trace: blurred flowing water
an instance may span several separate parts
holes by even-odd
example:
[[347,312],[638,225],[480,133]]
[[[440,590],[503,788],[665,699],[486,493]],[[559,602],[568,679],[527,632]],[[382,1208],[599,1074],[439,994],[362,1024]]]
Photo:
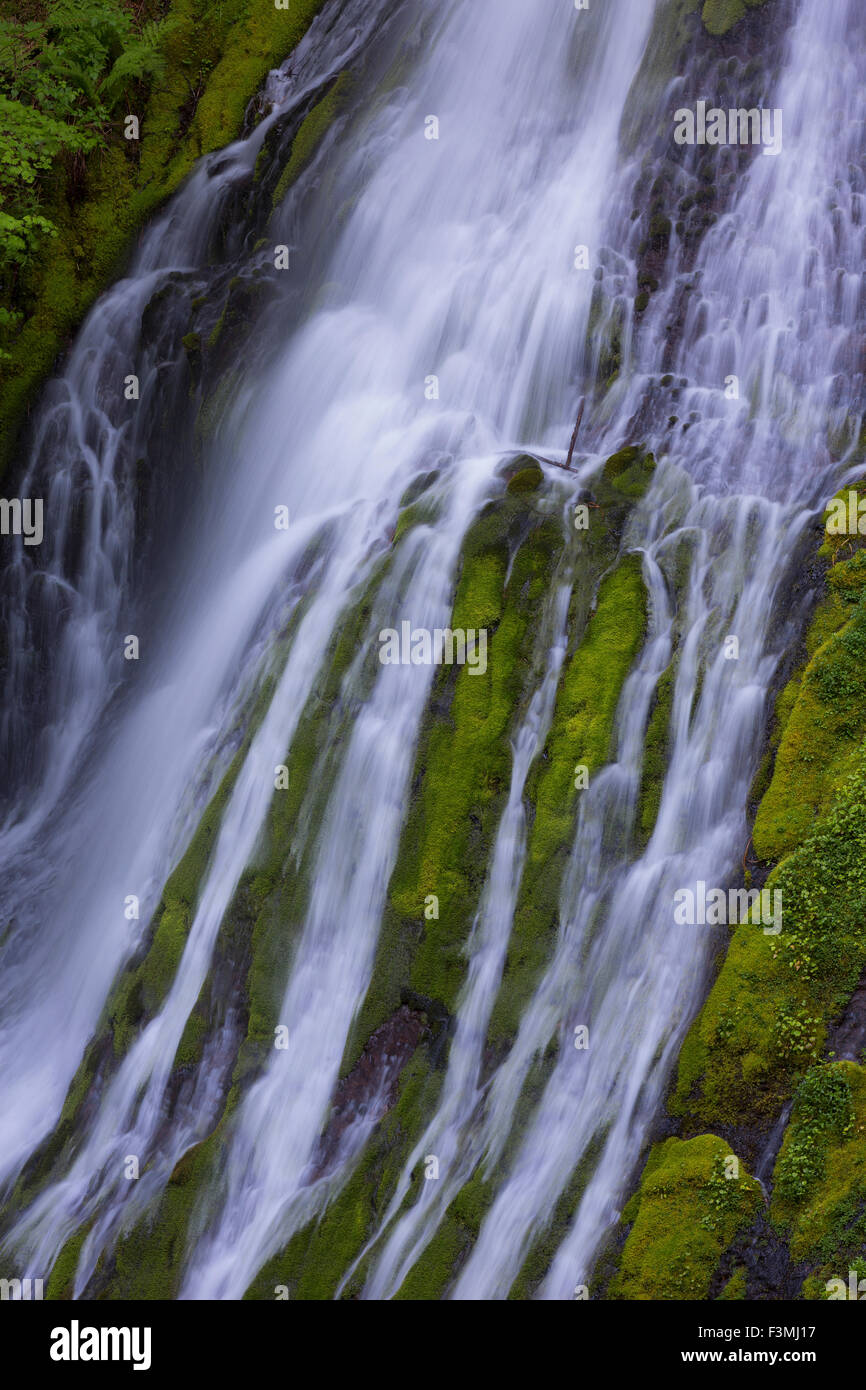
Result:
[[[771,105],[784,111],[783,153],[750,158],[692,265],[674,229],[660,285],[638,325],[632,314],[639,255],[630,216],[641,155],[623,156],[619,129],[654,16],[645,0],[613,0],[578,13],[564,0],[454,0],[432,4],[330,6],[269,90],[274,110],[248,137],[202,165],[146,237],[132,272],[95,307],[39,413],[23,495],[45,495],[48,540],[35,559],[21,549],[4,578],[10,657],[0,733],[11,776],[0,849],[3,906],[0,1173],[10,1184],[52,1127],[118,972],[134,951],[262,692],[267,695],[226,802],[178,970],[164,1001],[92,1103],[85,1141],[13,1224],[8,1247],[39,1278],[74,1231],[89,1223],[75,1282],[82,1296],[103,1250],[161,1193],[179,1157],[214,1128],[236,1044],[215,1036],[180,1096],[169,1098],[172,1064],[236,889],[258,846],[275,784],[306,703],[360,594],[372,590],[368,642],[385,626],[447,626],[465,532],[503,485],[497,468],[508,451],[563,457],[579,396],[592,394],[604,323],[593,312],[593,275],[574,269],[574,246],[610,249],[623,317],[623,368],[581,436],[580,482],[625,441],[640,437],[660,461],[650,490],[631,515],[621,548],[640,554],[649,600],[648,634],[619,700],[613,758],[583,794],[560,902],[560,934],[509,1053],[484,1077],[483,1045],[502,971],[526,853],[525,782],[548,732],[567,641],[568,578],[557,578],[537,619],[542,652],[514,726],[511,781],[473,928],[441,1094],[368,1248],[363,1297],[390,1298],[436,1234],[451,1199],[477,1170],[499,1183],[496,1197],[450,1296],[503,1299],[576,1174],[582,1178],[571,1221],[537,1297],[571,1298],[626,1194],[684,1032],[705,991],[710,932],[673,925],[673,893],[699,879],[722,886],[734,878],[747,840],[746,810],[772,683],[806,612],[786,609],[785,590],[806,528],[841,477],[860,433],[863,329],[863,19],[854,0],[796,7]],[[353,1121],[323,1179],[317,1155],[350,1029],[367,989],[432,675],[430,668],[377,666],[373,682],[360,654],[343,676],[339,700],[354,713],[313,839],[311,888],[279,1015],[292,1047],[273,1051],[226,1123],[220,1182],[198,1203],[181,1296],[239,1299],[266,1261],[339,1190],[367,1143],[376,1114]],[[207,453],[200,494],[170,554],[153,552],[154,590],[136,582],[134,465],[155,416],[183,415],[183,370],[142,327],[142,314],[170,273],[200,271],[274,124],[394,23],[410,36],[411,71],[376,81],[279,210],[268,236],[289,246],[305,293],[278,294],[238,366],[235,402]],[[647,721],[659,679],[676,656],[669,757],[654,833],[642,847],[635,826]],[[383,570],[406,487],[436,467],[436,519],[405,532]],[[555,1040],[560,1050],[524,1129],[513,1131],[530,1070]],[[439,1155],[443,1175],[409,1201],[411,1173],[428,1152]],[[122,671],[122,636],[141,631],[146,658],[132,677]],[[143,397],[131,419],[117,385],[136,362]],[[551,512],[567,514],[571,487],[550,468]],[[658,395],[662,372],[676,381],[676,423]],[[672,117],[682,95],[676,78],[657,100]],[[143,1178],[125,1182],[123,1157],[141,1155]],[[277,505],[290,507],[290,531],[274,532]],[[140,897],[140,919],[125,920],[126,895]],[[590,1028],[588,1051],[571,1046],[579,1024]],[[739,638],[739,660],[724,659],[727,635]],[[439,399],[425,400],[425,381],[437,375]],[[433,113],[440,139],[424,139]]]

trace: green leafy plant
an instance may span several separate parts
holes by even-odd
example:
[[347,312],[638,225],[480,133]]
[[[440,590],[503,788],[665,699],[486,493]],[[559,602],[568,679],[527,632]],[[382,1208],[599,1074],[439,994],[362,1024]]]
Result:
[[[165,67],[161,47],[172,20],[136,22],[131,11],[117,0],[50,0],[44,22],[0,19],[0,180],[0,267],[7,304],[17,275],[28,266],[46,240],[57,231],[44,205],[45,183],[56,164],[63,159],[81,159],[106,141],[114,113],[136,85],[159,77]],[[10,324],[0,320],[0,332]]]

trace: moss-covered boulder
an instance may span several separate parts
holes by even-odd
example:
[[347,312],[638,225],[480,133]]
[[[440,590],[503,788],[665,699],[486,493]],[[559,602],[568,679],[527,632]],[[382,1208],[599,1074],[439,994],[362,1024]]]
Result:
[[803,1287],[806,1298],[827,1299],[834,1291],[830,1281],[842,1279],[847,1287],[850,1271],[855,1268],[858,1279],[866,1276],[866,1069],[851,1061],[824,1063],[809,1071],[798,1090],[775,1168],[771,1215],[773,1222],[789,1241],[792,1259],[811,1266]]
[[726,34],[749,13],[749,9],[755,9],[766,3],[766,0],[705,0],[702,11],[702,21],[707,31],[714,36],[721,36]]
[[622,1252],[620,1266],[609,1287],[607,1296],[613,1299],[656,1300],[706,1299],[721,1258],[738,1232],[752,1221],[761,1204],[760,1187],[721,1138],[708,1134],[685,1141],[673,1137],[654,1147],[647,1162],[639,1189],[622,1215],[625,1222],[632,1224]]

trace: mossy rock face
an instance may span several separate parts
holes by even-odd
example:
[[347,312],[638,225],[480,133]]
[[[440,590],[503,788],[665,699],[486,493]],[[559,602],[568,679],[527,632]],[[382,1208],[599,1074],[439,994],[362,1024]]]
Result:
[[708,32],[714,36],[726,35],[751,9],[760,8],[767,0],[705,0],[702,12],[702,21]]
[[689,1140],[669,1139],[654,1147],[647,1162],[638,1193],[626,1213],[633,1223],[623,1250],[620,1267],[608,1288],[609,1299],[657,1300],[706,1299],[720,1260],[738,1232],[751,1223],[761,1204],[760,1188],[724,1141],[713,1135],[703,1135]]
[[290,56],[325,0],[293,0],[288,10],[254,0],[227,0],[215,9],[203,0],[170,0],[165,17],[171,20],[161,47],[166,69],[151,89],[141,120],[141,142],[125,141],[119,122],[106,147],[93,152],[70,197],[71,184],[60,167],[52,171],[44,210],[59,232],[48,244],[23,306],[24,320],[0,367],[0,472],[7,467],[25,409],[96,297],[120,272],[135,234],[180,185],[200,157],[225,147],[241,130],[247,106],[271,68]]
[[446,1014],[453,1010],[467,966],[464,948],[481,893],[489,852],[508,790],[511,761],[510,736],[534,657],[538,619],[566,545],[563,526],[526,494],[509,492],[485,510],[467,534],[450,623],[453,629],[488,630],[487,670],[445,666],[437,672],[422,724],[413,779],[413,794],[391,884],[369,992],[347,1049],[345,1065],[350,1065],[372,1031],[411,993]]
[[775,761],[773,777],[758,810],[753,835],[755,849],[760,858],[775,861],[797,846],[830,804],[841,779],[856,765],[866,725],[866,600],[863,588],[866,577],[866,553],[859,551],[850,559],[836,564],[828,574],[829,595],[813,622],[813,632],[823,639],[802,674],[795,675],[785,695],[790,708]]
[[508,480],[507,490],[511,495],[537,491],[544,479],[543,471],[539,465],[530,465],[516,473]]
[[115,1053],[119,1057],[127,1051],[146,1022],[158,1012],[170,989],[183,953],[194,912],[200,884],[219,830],[220,821],[240,766],[241,757],[237,755],[208,806],[186,853],[166,884],[160,905],[155,914],[150,941],[141,960],[128,968],[121,977],[107,1006]]
[[[333,1300],[343,1278],[377,1228],[417,1138],[436,1107],[443,1074],[432,1065],[429,1047],[423,1043],[401,1074],[396,1102],[379,1124],[354,1173],[320,1216],[294,1235],[283,1251],[267,1262],[244,1296],[249,1300],[270,1300],[287,1297],[293,1300]],[[351,1278],[340,1296],[351,1299],[358,1296],[367,1266],[365,1261]],[[423,1162],[412,1176],[410,1199],[414,1200],[423,1181]]]
[[858,1270],[858,1278],[866,1276],[866,1069],[850,1061],[818,1065],[807,1074],[798,1090],[776,1163],[771,1214],[774,1224],[789,1238],[791,1258],[811,1266],[803,1288],[805,1297],[827,1299],[834,1293],[830,1281],[841,1279],[847,1286],[850,1269]]
[[841,787],[830,810],[768,880],[768,891],[781,893],[783,927],[777,936],[765,933],[759,926],[744,923],[735,930],[722,969],[682,1048],[672,1111],[698,1124],[769,1124],[806,1070],[820,1057],[829,1022],[840,1013],[866,966],[866,940],[862,927],[866,909],[866,766],[862,765]]
[[819,554],[833,561],[827,575],[827,595],[817,607],[806,636],[807,664],[793,676],[776,701],[775,730],[756,788],[763,791],[755,820],[753,842],[760,859],[780,861],[765,886],[782,894],[782,931],[775,937],[750,924],[735,929],[723,966],[683,1046],[671,1110],[696,1125],[769,1124],[807,1070],[820,1058],[829,1023],[844,1007],[866,965],[866,943],[861,926],[866,910],[866,763],[863,741],[866,724],[866,554],[854,537],[835,545],[828,531]]
[[334,81],[306,117],[293,141],[290,157],[281,174],[272,197],[272,207],[277,208],[291,185],[313,157],[328,129],[339,112],[346,96],[350,81],[348,73],[342,73]]
[[512,1037],[557,933],[559,890],[567,862],[583,778],[600,768],[609,757],[616,711],[623,685],[644,638],[647,618],[646,595],[638,556],[629,555],[602,581],[594,611],[562,674],[551,727],[531,791],[535,815],[529,835],[526,863],[500,991],[491,1019],[490,1038],[495,1044]]
[[670,722],[672,714],[676,667],[673,661],[662,674],[659,680],[647,728],[641,786],[638,811],[638,830],[642,844],[647,843],[652,833],[658,813],[667,765],[670,740]]
[[53,1266],[45,1291],[46,1301],[68,1301],[73,1299],[76,1268],[89,1228],[85,1227],[70,1237],[62,1248]]
[[639,446],[633,445],[622,449],[606,460],[602,472],[602,478],[613,485],[619,493],[633,500],[637,500],[643,496],[652,480],[656,465],[652,455]]
[[199,1143],[176,1166],[167,1185],[153,1210],[119,1238],[113,1252],[93,1281],[96,1295],[103,1299],[143,1301],[176,1299],[180,1291],[189,1224],[199,1192],[214,1181],[213,1146]]

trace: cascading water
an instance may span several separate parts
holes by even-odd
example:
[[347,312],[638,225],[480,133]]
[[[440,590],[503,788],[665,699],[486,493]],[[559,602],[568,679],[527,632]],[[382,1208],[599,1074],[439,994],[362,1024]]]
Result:
[[[269,131],[372,43],[390,6],[327,7],[270,93],[275,108],[247,138],[203,165],[147,236],[133,271],[97,305],[41,411],[23,492],[43,495],[55,527],[38,567],[21,548],[3,591],[11,651],[2,734],[13,790],[1,839],[4,909],[0,1175],[10,1185],[51,1129],[118,974],[161,909],[166,884],[224,776],[225,797],[174,974],[152,1016],[88,1100],[86,1129],[74,1152],[8,1224],[7,1247],[37,1278],[83,1228],[74,1295],[85,1296],[101,1257],[157,1203],[179,1160],[219,1123],[239,1043],[231,1022],[209,1040],[197,1069],[173,1092],[173,1063],[245,874],[260,855],[279,766],[295,777],[303,712],[327,673],[347,617],[366,595],[362,646],[339,677],[335,744],[316,758],[286,878],[310,880],[278,989],[288,1049],[272,1048],[221,1122],[219,1166],[191,1219],[180,1297],[240,1299],[261,1269],[344,1188],[387,1105],[384,1081],[369,1112],[355,1116],[326,1162],[321,1148],[348,1038],[369,985],[433,672],[371,661],[381,629],[447,627],[466,533],[504,489],[500,463],[510,453],[563,454],[578,398],[591,397],[609,321],[594,315],[593,277],[574,267],[574,246],[607,247],[621,290],[634,294],[637,254],[628,214],[637,165],[621,161],[619,129],[654,14],[644,0],[619,0],[578,13],[559,0],[457,0],[396,8],[415,66],[403,87],[379,80],[283,207],[243,264],[259,269],[280,241],[312,280],[264,316],[183,522],[179,557],[152,549],[153,593],[136,581],[134,461],[159,433],[153,414],[184,411],[180,363],[165,385],[164,344],[138,337],[143,312],[172,275],[204,275],[216,228],[249,180]],[[578,486],[592,487],[602,461],[639,429],[658,462],[652,485],[630,514],[619,552],[639,555],[648,601],[647,634],[618,702],[611,759],[583,793],[560,893],[559,931],[504,1058],[484,1050],[526,864],[526,781],[545,748],[563,667],[573,577],[558,570],[536,622],[537,654],[513,722],[511,774],[472,931],[438,1101],[411,1145],[389,1199],[343,1275],[363,1269],[363,1298],[391,1298],[434,1239],[455,1196],[480,1171],[496,1193],[450,1292],[453,1298],[505,1298],[568,1188],[580,1178],[569,1225],[536,1296],[561,1300],[587,1278],[652,1127],[679,1043],[706,986],[709,935],[672,922],[677,888],[733,880],[747,836],[745,811],[772,682],[805,614],[779,619],[780,595],[806,525],[843,472],[859,430],[862,66],[847,40],[862,23],[849,0],[826,13],[799,6],[773,104],[785,112],[785,155],[753,158],[690,266],[674,231],[661,284],[639,325],[626,313],[620,375],[585,426],[575,479],[548,467],[549,514],[567,529]],[[636,828],[645,734],[655,691],[674,660],[667,768],[653,830],[644,844]],[[394,534],[406,489],[435,470],[424,524]],[[121,677],[123,633],[141,632],[146,656],[135,679]],[[142,382],[137,414],[126,419],[118,385],[133,362]],[[522,1120],[528,1077],[556,1043],[538,1102]],[[412,1198],[412,1173],[433,1152],[443,1175]],[[658,395],[661,373],[676,384],[676,422]],[[289,507],[290,530],[274,532],[274,507]],[[673,347],[668,329],[685,294],[686,311]],[[589,1051],[570,1045],[579,1024],[592,1031]],[[124,1179],[127,1154],[142,1162],[137,1184]],[[50,697],[36,696],[50,652]],[[677,81],[659,99],[674,115]],[[131,893],[141,917],[123,917]]]
[[[134,482],[129,465],[148,440],[148,420],[168,408],[187,382],[180,362],[167,369],[165,343],[147,341],[142,314],[158,289],[201,269],[227,198],[249,178],[269,128],[350,58],[377,20],[372,7],[360,26],[349,11],[322,34],[313,29],[295,55],[291,89],[274,73],[271,97],[279,103],[249,138],[199,168],[182,194],[148,233],[132,273],[96,306],[80,336],[63,380],[52,389],[35,434],[33,457],[21,489],[39,495],[46,477],[45,506],[55,525],[38,565],[22,546],[11,567],[4,602],[10,618],[10,664],[4,703],[7,736],[13,746],[26,739],[26,713],[35,707],[42,720],[40,757],[30,761],[37,788],[10,805],[2,838],[4,894],[15,929],[4,937],[1,1055],[5,1058],[1,1174],[7,1178],[52,1124],[118,968],[136,944],[137,923],[124,919],[123,901],[134,893],[145,922],[158,903],[160,888],[194,825],[189,789],[194,786],[199,813],[238,694],[238,668],[255,659],[258,630],[273,606],[273,589],[316,528],[303,523],[283,547],[255,516],[245,533],[238,510],[230,522],[200,502],[202,530],[197,549],[180,537],[170,583],[202,620],[186,627],[182,602],[149,628],[147,674],[131,702],[121,690],[124,636],[143,615],[141,600],[130,588]],[[33,695],[35,638],[27,624],[37,626],[43,662],[51,652],[51,678]],[[133,365],[140,377],[141,399],[132,407],[124,400],[123,381]],[[79,567],[68,545],[70,533],[84,533]],[[46,1041],[33,1051],[22,1044],[34,1031]]]
[[[832,19],[804,5],[791,39],[788,73],[775,104],[792,117],[787,138],[801,151],[797,160],[756,159],[733,208],[707,236],[697,265],[697,288],[673,369],[690,382],[679,409],[711,411],[684,436],[655,443],[699,485],[679,524],[697,538],[672,716],[673,744],[655,831],[643,857],[608,887],[606,921],[581,969],[577,963],[591,882],[568,883],[563,904],[573,942],[566,958],[551,965],[549,988],[569,979],[566,1010],[594,1028],[595,1045],[585,1056],[563,1053],[510,1178],[504,1185],[456,1288],[456,1297],[490,1297],[508,1291],[535,1225],[543,1223],[593,1136],[604,1135],[603,1147],[568,1234],[539,1295],[566,1299],[588,1277],[598,1240],[614,1218],[623,1178],[636,1159],[671,1063],[671,1053],[697,1000],[707,942],[692,928],[672,925],[674,892],[692,883],[730,881],[746,835],[743,810],[755,760],[765,692],[791,636],[791,627],[770,633],[777,595],[800,532],[837,474],[826,448],[829,430],[859,419],[859,374],[851,371],[862,336],[858,169],[862,78],[846,44],[856,18],[851,6],[839,6]],[[698,647],[712,635],[714,651],[695,706]],[[743,400],[730,404],[720,389],[731,372],[739,379]],[[739,660],[726,662],[722,648],[725,633],[739,637]],[[620,751],[621,773],[634,776],[635,746]],[[591,872],[596,855],[574,854],[579,873]],[[625,689],[621,717],[630,720],[636,695]],[[670,544],[676,532],[648,542],[650,553]],[[828,364],[825,377],[814,381],[816,354]],[[667,302],[656,311],[656,333],[671,307]],[[535,999],[520,1030],[526,1032],[540,1001]],[[645,506],[660,509],[661,498],[651,492]],[[827,207],[828,188],[841,205]]]

